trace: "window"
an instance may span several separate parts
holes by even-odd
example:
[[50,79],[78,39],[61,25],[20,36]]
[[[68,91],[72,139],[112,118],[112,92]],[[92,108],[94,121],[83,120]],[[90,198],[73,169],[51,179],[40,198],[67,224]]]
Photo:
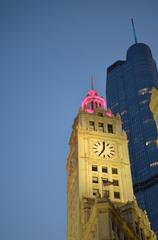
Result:
[[113,125],[112,124],[108,124],[107,126],[108,130],[108,133],[113,133]]
[[152,163],[150,163],[150,167],[154,167],[158,165],[158,161]]
[[102,181],[103,185],[109,184],[108,183],[108,178],[102,178]]
[[140,89],[138,92],[138,95],[144,95],[148,93],[151,93],[151,90],[148,88],[142,88],[144,89]]
[[94,121],[89,121],[89,125],[92,126],[94,126]]
[[110,193],[109,190],[104,190],[102,191],[103,197],[108,197],[109,198],[110,197]]
[[119,186],[119,181],[115,179],[113,181],[113,186]]
[[98,116],[103,117],[103,113],[102,112],[98,112]]
[[98,171],[98,167],[96,165],[92,165],[92,171]]
[[120,199],[120,192],[114,192],[114,198],[116,199]]
[[97,196],[99,193],[99,189],[93,189],[93,196]]
[[98,127],[99,127],[103,128],[104,124],[101,122],[98,123]]
[[94,177],[93,175],[92,179],[92,183],[98,183],[98,177]]
[[89,121],[89,128],[90,130],[94,130],[95,129],[95,125],[94,121]]
[[146,141],[146,146],[151,145],[149,144],[155,143],[155,140],[149,140],[151,141]]
[[138,103],[141,105],[143,105],[150,102],[149,101],[148,99],[146,100],[144,100]]
[[155,120],[152,119],[147,119],[142,122],[145,124],[151,123]]
[[102,172],[104,173],[108,173],[108,168],[106,167],[102,167]]
[[118,174],[118,169],[116,168],[112,168],[112,174]]
[[104,124],[101,122],[99,122],[98,125],[98,130],[103,132],[104,130]]
[[94,102],[91,102],[91,108],[93,111],[94,107]]
[[123,115],[129,113],[125,110],[120,113],[121,115],[122,117]]

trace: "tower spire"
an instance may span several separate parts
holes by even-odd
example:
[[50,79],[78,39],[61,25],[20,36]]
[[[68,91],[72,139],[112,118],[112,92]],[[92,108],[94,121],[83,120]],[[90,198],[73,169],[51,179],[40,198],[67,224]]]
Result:
[[94,77],[95,76],[91,75],[91,90],[94,90]]
[[133,32],[135,43],[138,43],[136,33],[134,22],[133,18],[131,18],[132,26]]

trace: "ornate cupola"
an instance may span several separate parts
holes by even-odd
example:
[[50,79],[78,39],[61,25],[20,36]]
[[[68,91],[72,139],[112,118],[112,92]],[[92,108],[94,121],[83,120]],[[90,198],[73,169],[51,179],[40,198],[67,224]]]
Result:
[[106,101],[102,96],[101,97],[95,89],[94,91],[93,83],[92,81],[91,85],[91,89],[89,90],[87,95],[83,100],[81,104],[81,110],[88,113],[94,113],[96,109],[97,109],[101,108],[99,109],[105,110],[105,114],[110,117],[112,117],[112,113],[111,110],[106,108]]
[[101,96],[100,96],[96,90],[95,91],[92,84],[90,91],[89,89],[89,91],[87,95],[84,99],[81,104],[81,110],[82,110],[89,113],[93,113],[96,108],[100,108],[105,109],[106,107],[106,103],[105,99]]

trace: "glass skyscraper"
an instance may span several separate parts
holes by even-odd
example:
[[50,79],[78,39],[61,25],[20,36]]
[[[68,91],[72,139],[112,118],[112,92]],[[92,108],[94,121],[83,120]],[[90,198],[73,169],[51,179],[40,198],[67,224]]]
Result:
[[155,144],[158,137],[155,121],[149,107],[152,87],[154,86],[158,89],[158,74],[155,62],[152,56],[150,48],[146,45],[142,43],[137,43],[128,48],[126,59],[125,61],[120,60],[111,65],[107,70],[107,82],[106,86],[107,106],[112,110],[113,114],[119,113],[122,119],[123,127],[127,134],[129,142],[129,151],[134,188],[134,191],[140,207],[146,210],[152,225],[153,230],[158,234],[158,146]]

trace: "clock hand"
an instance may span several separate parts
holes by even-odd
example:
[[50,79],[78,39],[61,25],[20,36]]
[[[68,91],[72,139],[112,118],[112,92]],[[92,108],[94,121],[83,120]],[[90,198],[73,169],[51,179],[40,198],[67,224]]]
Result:
[[99,155],[99,156],[104,152],[105,148],[105,142],[103,142],[103,148]]

